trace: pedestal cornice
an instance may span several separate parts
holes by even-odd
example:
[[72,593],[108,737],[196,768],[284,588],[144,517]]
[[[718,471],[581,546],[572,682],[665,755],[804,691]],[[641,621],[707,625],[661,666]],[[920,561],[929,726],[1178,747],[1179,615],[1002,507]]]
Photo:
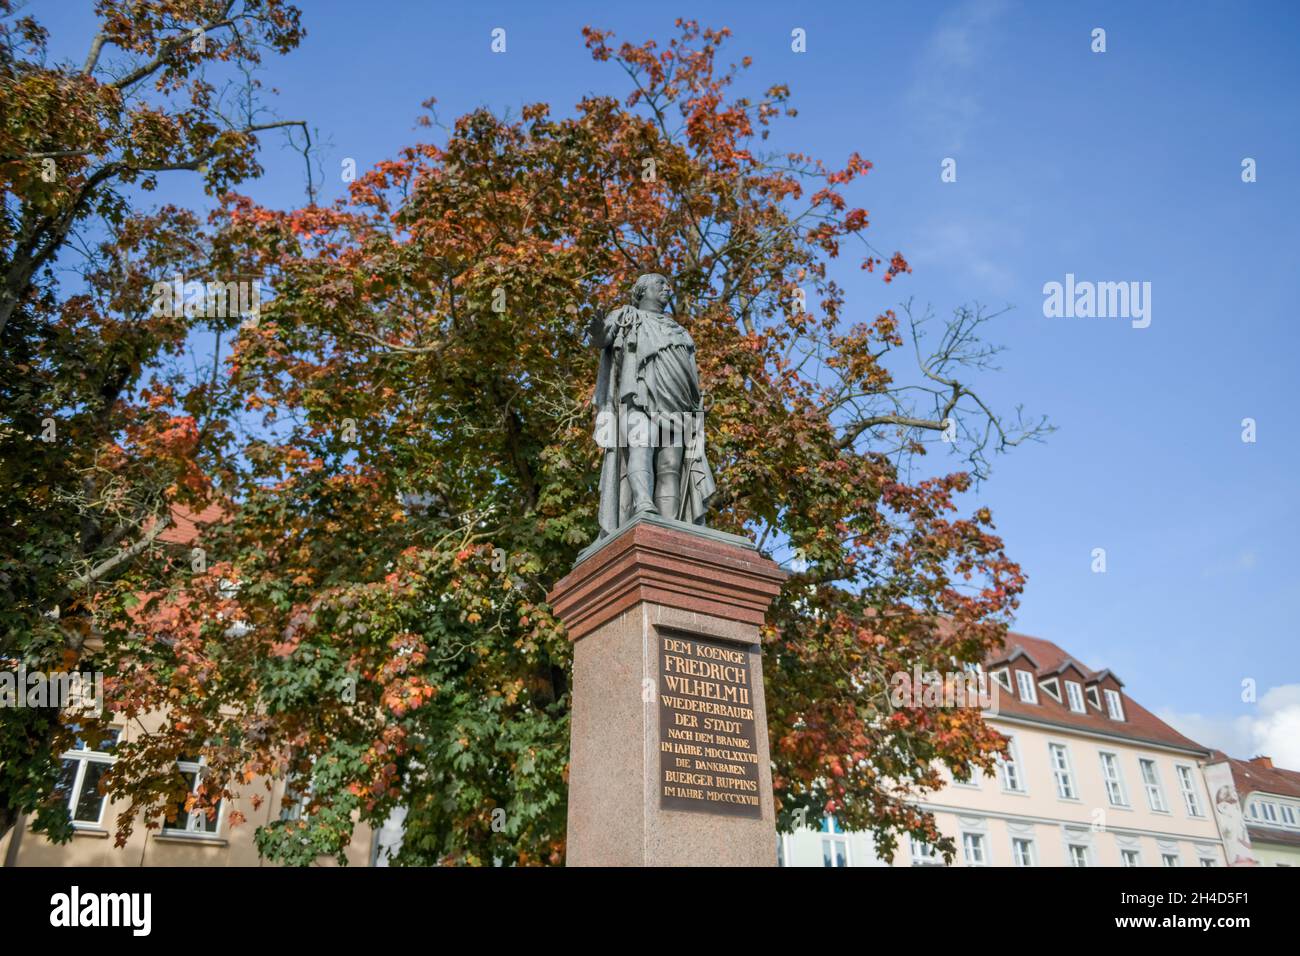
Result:
[[641,601],[758,626],[789,574],[741,538],[662,519],[634,523],[594,551],[589,549],[573,570],[556,584],[548,597],[556,614],[565,622],[571,639],[577,641]]

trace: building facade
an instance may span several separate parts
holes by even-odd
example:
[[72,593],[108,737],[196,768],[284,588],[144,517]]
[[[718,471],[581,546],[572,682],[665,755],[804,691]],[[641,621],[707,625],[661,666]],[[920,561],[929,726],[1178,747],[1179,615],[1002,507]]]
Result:
[[1268,756],[1260,756],[1247,760],[1233,759],[1217,751],[1206,771],[1214,794],[1215,806],[1229,859],[1236,864],[1287,867],[1300,866],[1300,773],[1276,767]]
[[[1052,642],[1010,633],[1001,652],[984,661],[982,671],[992,698],[984,718],[1011,741],[993,776],[976,771],[966,783],[953,780],[918,804],[934,814],[937,828],[957,845],[956,866],[1224,866],[1227,860],[1203,770],[1213,753],[1177,732],[1129,697],[1115,673],[1086,669]],[[843,858],[825,853],[822,846],[835,837],[833,821],[820,832],[805,829],[783,838],[779,846],[786,865],[852,865],[945,866],[933,848],[912,840],[901,845],[891,861],[877,860],[865,835],[844,835],[849,848]]]
[[[178,814],[173,824],[149,831],[138,821],[124,848],[115,846],[116,817],[125,808],[99,793],[97,783],[113,762],[113,742],[130,740],[148,733],[158,719],[114,722],[114,738],[92,749],[83,741],[64,755],[60,789],[73,822],[74,836],[70,843],[56,844],[31,829],[31,820],[24,818],[0,841],[0,861],[7,866],[253,866],[276,865],[260,857],[255,842],[255,828],[281,818],[288,820],[300,818],[305,801],[286,794],[286,782],[258,778],[244,788],[238,799],[222,801],[214,817],[198,812]],[[375,840],[369,827],[359,822],[346,855],[350,865],[366,866],[373,862]],[[193,788],[202,783],[204,768],[201,756],[177,762],[177,770]],[[333,857],[319,857],[317,865],[336,866]]]
[[[84,741],[62,755],[63,768],[59,788],[75,828],[72,841],[58,845],[32,830],[30,818],[22,818],[0,841],[0,864],[7,866],[251,866],[276,865],[260,858],[255,841],[255,829],[278,819],[301,819],[306,801],[287,794],[285,780],[256,779],[243,788],[238,799],[222,801],[216,814],[179,813],[173,824],[148,831],[139,820],[123,848],[115,845],[116,818],[124,808],[99,793],[98,782],[114,762],[113,744],[139,739],[158,727],[163,717],[155,713],[134,721],[114,720],[112,738],[93,748]],[[220,507],[214,504],[198,515],[179,507],[172,510],[173,525],[159,536],[159,542],[186,549],[200,540],[202,527],[220,516]],[[370,865],[381,850],[370,827],[358,821],[346,856],[350,865]],[[201,784],[205,770],[202,756],[179,760],[175,769],[193,789]],[[333,857],[318,857],[317,865],[330,866],[336,863]],[[97,643],[92,637],[85,646],[93,652]]]

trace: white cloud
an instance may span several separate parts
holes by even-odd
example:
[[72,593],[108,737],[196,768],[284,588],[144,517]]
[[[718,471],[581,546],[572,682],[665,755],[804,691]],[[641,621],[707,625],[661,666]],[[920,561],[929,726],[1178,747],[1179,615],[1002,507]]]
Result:
[[[915,265],[938,271],[959,267],[966,280],[974,283],[982,295],[1009,296],[1016,287],[1016,277],[1002,262],[995,253],[1005,256],[1008,249],[1019,244],[1019,229],[1004,222],[949,219],[931,221],[919,231],[919,237],[910,247],[908,258]],[[996,246],[988,240],[990,235],[999,237]]]
[[1228,717],[1210,717],[1197,713],[1181,713],[1167,710],[1156,710],[1156,715],[1181,733],[1204,746],[1220,750],[1236,758],[1247,758],[1254,755],[1251,742],[1253,736],[1251,732],[1252,719],[1248,716]]
[[957,151],[964,145],[965,135],[981,113],[982,107],[974,85],[983,56],[989,45],[988,35],[990,28],[1006,9],[1006,0],[967,0],[950,12],[944,13],[939,26],[932,34],[919,61],[908,99],[913,114],[933,128],[950,150]]
[[[985,111],[980,92],[985,66],[992,60],[1000,22],[1009,5],[1007,0],[966,0],[938,14],[937,23],[917,59],[907,98],[909,114],[928,147],[939,151],[934,163],[944,156],[959,158],[969,135],[978,125]],[[908,260],[923,269],[957,270],[984,295],[1007,296],[1017,287],[1015,275],[1004,265],[1010,246],[1021,245],[1020,230],[1007,222],[980,218],[955,218],[951,212],[924,224],[908,247]]]
[[1259,556],[1257,552],[1248,548],[1233,555],[1225,555],[1217,563],[1209,565],[1203,568],[1201,573],[1203,578],[1212,578],[1254,571],[1259,565]]
[[1251,713],[1233,717],[1183,713],[1167,710],[1157,712],[1157,716],[1198,743],[1224,751],[1233,757],[1245,759],[1258,755],[1270,756],[1277,767],[1300,771],[1300,683],[1274,686],[1259,698]]

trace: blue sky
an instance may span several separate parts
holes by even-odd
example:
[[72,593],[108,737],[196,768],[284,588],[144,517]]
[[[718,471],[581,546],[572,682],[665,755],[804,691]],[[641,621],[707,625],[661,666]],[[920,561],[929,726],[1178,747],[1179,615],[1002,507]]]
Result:
[[[590,61],[579,32],[586,23],[615,31],[619,39],[669,38],[678,14],[734,30],[730,53],[754,57],[753,87],[788,82],[799,117],[782,122],[773,141],[840,164],[855,149],[876,165],[852,196],[871,213],[873,244],[907,254],[915,273],[890,287],[846,264],[837,277],[847,287],[853,318],[869,317],[910,295],[942,316],[964,301],[1015,307],[989,331],[1009,351],[979,385],[998,406],[1048,413],[1059,429],[1047,442],[999,458],[980,495],[1030,579],[1017,629],[1055,641],[1090,666],[1113,668],[1135,698],[1196,738],[1244,757],[1259,751],[1300,770],[1300,656],[1295,609],[1300,600],[1295,428],[1288,403],[1297,375],[1300,208],[1300,5],[1285,3],[1032,4],[998,0],[890,5],[703,3],[613,5],[590,3],[451,4],[304,0],[306,40],[298,52],[269,61],[264,80],[281,91],[273,106],[283,118],[305,118],[320,131],[327,200],[341,194],[340,163],[350,156],[363,169],[424,135],[413,126],[422,99],[436,95],[444,122],[478,105],[504,110],[542,99],[563,113],[585,93],[624,92],[619,68]],[[1081,280],[1151,282],[1151,325],[1139,330],[1123,319],[1044,317],[1043,286],[1069,273]],[[54,55],[82,59],[92,31],[91,3],[36,2],[30,10],[52,30]],[[287,207],[303,201],[300,156],[267,141],[264,179],[244,189],[261,202]],[[168,184],[159,197],[201,205],[198,191]],[[506,29],[507,53],[489,51],[494,27]],[[940,182],[940,163],[957,160],[957,182]],[[1242,418],[1256,419],[1257,442],[1242,442]],[[1241,162],[1256,160],[1258,182],[1242,183]],[[807,52],[791,52],[793,28],[806,30]],[[1106,573],[1092,572],[1094,548],[1106,549]],[[1096,27],[1106,29],[1106,52],[1090,50]],[[1242,701],[1242,681],[1255,680],[1257,701]]]

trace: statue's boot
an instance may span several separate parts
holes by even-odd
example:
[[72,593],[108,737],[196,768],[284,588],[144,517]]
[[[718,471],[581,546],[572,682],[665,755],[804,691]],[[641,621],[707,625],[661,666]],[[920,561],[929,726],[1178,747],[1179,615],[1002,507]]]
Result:
[[656,475],[655,503],[658,513],[663,517],[675,520],[679,519],[680,503],[680,472],[660,473]]
[[652,493],[652,472],[647,468],[637,468],[629,467],[627,474],[627,480],[631,497],[631,511],[632,517],[647,513],[654,513],[657,509]]
[[681,503],[682,463],[682,448],[662,448],[659,453],[659,465],[655,475],[655,503],[659,514],[663,517],[676,520],[680,517]]
[[629,444],[626,468],[626,479],[630,496],[630,518],[656,511],[653,495],[654,448],[649,444],[649,422],[645,413],[639,410],[632,410],[628,415],[628,432],[627,439]]

